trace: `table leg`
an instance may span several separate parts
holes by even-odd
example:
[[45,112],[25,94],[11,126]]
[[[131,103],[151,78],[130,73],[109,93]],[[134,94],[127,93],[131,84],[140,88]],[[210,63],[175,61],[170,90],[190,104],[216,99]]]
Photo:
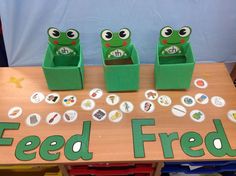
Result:
[[66,165],[60,164],[58,166],[63,175],[64,176],[69,176],[69,175],[65,166]]
[[164,165],[164,162],[159,162],[154,165],[156,165],[155,168],[154,175],[152,176],[160,176],[161,174],[161,170]]

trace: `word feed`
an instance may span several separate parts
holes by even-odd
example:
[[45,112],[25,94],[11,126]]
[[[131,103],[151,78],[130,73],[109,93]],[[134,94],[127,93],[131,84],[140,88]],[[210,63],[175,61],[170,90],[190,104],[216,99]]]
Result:
[[[31,135],[26,137],[19,141],[19,142],[16,146],[15,152],[15,156],[18,160],[23,161],[30,161],[36,158],[37,155],[35,150],[39,147],[39,155],[43,160],[50,161],[54,161],[60,158],[61,153],[57,151],[64,147],[64,155],[68,160],[73,161],[81,159],[86,160],[91,160],[93,156],[93,153],[89,152],[89,144],[91,125],[91,121],[85,121],[83,124],[82,134],[76,134],[72,136],[66,141],[63,136],[58,135],[48,136],[43,142],[37,135]],[[0,125],[0,146],[11,146],[13,142],[14,138],[3,138],[3,134],[5,130],[18,130],[20,126],[20,123],[5,123],[1,122]]]

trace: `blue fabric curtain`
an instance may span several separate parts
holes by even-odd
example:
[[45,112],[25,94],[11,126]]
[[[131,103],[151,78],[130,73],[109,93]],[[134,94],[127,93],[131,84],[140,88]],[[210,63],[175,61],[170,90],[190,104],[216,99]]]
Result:
[[160,29],[165,25],[169,25],[177,29],[185,25],[191,26],[193,30],[190,41],[192,45],[196,58],[197,62],[227,62],[236,61],[236,0],[182,0],[178,1],[174,0],[148,0],[144,1],[138,0],[60,0],[1,0],[0,5],[0,13],[3,25],[3,31],[9,65],[16,66],[41,65],[47,45],[47,36],[46,32],[49,27],[53,26],[63,30],[73,27],[80,31],[81,40],[81,44],[83,48],[85,64],[101,64],[101,56],[100,31],[105,28],[109,28],[113,31],[117,31],[123,27],[127,27],[131,29],[132,33],[132,41],[136,46],[140,55],[141,63],[154,63],[156,48]]
[[8,66],[6,54],[4,43],[3,38],[2,30],[1,19],[0,20],[0,67],[4,67]]

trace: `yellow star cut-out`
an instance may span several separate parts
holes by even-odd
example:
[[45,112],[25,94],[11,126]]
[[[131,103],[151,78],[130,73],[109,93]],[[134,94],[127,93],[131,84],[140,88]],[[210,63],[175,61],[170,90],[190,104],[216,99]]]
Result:
[[11,77],[10,76],[9,83],[11,83],[15,84],[17,88],[22,88],[21,83],[24,79],[25,78],[21,78]]

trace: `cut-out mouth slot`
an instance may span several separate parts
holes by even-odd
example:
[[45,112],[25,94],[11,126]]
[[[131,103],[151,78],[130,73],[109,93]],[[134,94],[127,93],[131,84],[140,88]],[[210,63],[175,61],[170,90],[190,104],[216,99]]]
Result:
[[119,59],[105,60],[105,64],[108,65],[126,65],[133,64],[133,62],[131,58],[126,58],[124,59]]
[[170,64],[178,64],[187,63],[187,58],[183,55],[181,56],[160,56],[159,61],[161,65]]

